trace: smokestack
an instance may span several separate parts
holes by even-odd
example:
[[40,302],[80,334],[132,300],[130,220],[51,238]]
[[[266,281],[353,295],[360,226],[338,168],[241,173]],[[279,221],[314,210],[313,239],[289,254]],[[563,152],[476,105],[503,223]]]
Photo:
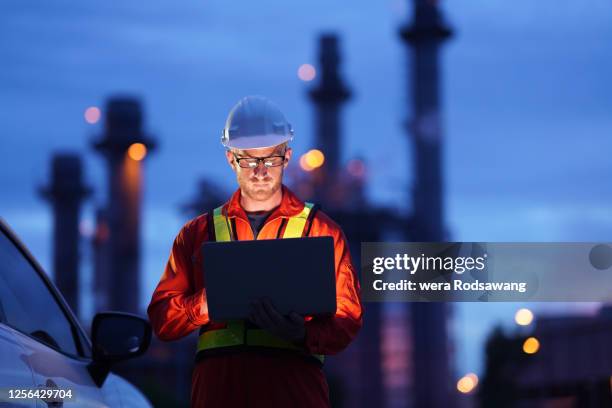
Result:
[[[142,163],[146,156],[155,146],[154,140],[142,130],[143,116],[140,101],[130,97],[116,97],[108,100],[105,111],[105,131],[94,144],[95,149],[102,154],[106,160],[108,168],[108,201],[106,212],[108,231],[108,240],[106,246],[108,253],[108,292],[105,297],[111,310],[119,310],[139,314],[140,252],[140,227],[142,184]],[[94,277],[97,282],[102,277]]]
[[79,314],[79,221],[81,205],[84,199],[91,194],[91,190],[83,184],[82,175],[82,165],[80,157],[72,152],[53,155],[51,170],[51,180],[49,185],[40,189],[41,196],[51,203],[53,212],[53,270],[55,283],[74,312]]
[[[446,237],[444,226],[444,217],[442,193],[443,189],[441,154],[442,146],[441,110],[439,84],[439,47],[453,34],[443,20],[436,0],[414,0],[414,20],[400,31],[403,41],[409,46],[410,58],[409,71],[411,75],[409,92],[413,110],[409,128],[414,147],[414,159],[415,187],[413,191],[414,214],[413,212],[414,241],[444,241]],[[451,376],[449,360],[448,334],[446,328],[449,311],[446,303],[416,303],[411,304],[411,325],[414,344],[412,359],[413,363],[414,394],[413,406],[436,408],[455,406],[451,392]]]
[[110,282],[111,276],[109,265],[110,259],[108,247],[110,232],[105,208],[98,208],[96,211],[96,223],[94,232],[91,243],[92,245],[93,276],[94,286],[92,291],[93,295],[94,311],[96,313],[103,311],[110,310],[108,297],[109,297],[111,286]]
[[314,171],[315,183],[315,200],[325,207],[338,205],[333,199],[340,169],[342,137],[340,114],[342,106],[351,98],[351,93],[340,76],[339,68],[341,61],[339,50],[339,41],[337,36],[332,34],[325,34],[319,38],[319,54],[320,78],[318,86],[310,90],[309,95],[316,108],[316,138],[315,147],[323,152],[325,159],[324,164]]

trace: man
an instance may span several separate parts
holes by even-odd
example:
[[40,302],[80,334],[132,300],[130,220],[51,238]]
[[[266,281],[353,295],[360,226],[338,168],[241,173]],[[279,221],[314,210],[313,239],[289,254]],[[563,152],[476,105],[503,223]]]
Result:
[[[321,368],[323,356],[340,352],[354,339],[362,324],[362,309],[359,296],[359,284],[352,263],[346,238],[340,228],[325,214],[299,200],[282,182],[283,172],[292,157],[292,149],[286,144],[293,138],[293,131],[278,108],[262,97],[245,97],[235,106],[227,119],[222,139],[228,164],[235,173],[239,188],[224,205],[185,224],[176,238],[166,267],[148,308],[148,314],[156,336],[165,341],[179,339],[199,328],[200,334],[192,380],[191,406],[199,407],[329,407],[328,387]],[[248,321],[212,322],[208,316],[206,288],[200,249],[203,242],[211,240],[241,240],[285,238],[295,236],[330,236],[334,238],[337,308],[334,316],[301,316],[295,313],[282,316],[268,299],[254,300]],[[292,273],[291,265],[287,265],[287,273]]]

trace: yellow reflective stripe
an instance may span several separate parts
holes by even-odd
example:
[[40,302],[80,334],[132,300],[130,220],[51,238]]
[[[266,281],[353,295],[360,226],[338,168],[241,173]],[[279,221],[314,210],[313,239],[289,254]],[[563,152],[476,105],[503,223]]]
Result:
[[297,238],[301,237],[307,220],[313,205],[312,203],[305,203],[303,210],[297,216],[291,217],[287,223],[284,234],[283,233],[283,238]]
[[264,330],[260,329],[253,329],[247,330],[246,339],[246,344],[253,346],[259,346],[279,348],[283,348],[295,350],[300,350],[300,348],[293,344],[275,336]]
[[[243,345],[285,349],[299,351],[303,351],[301,348],[289,342],[279,338],[262,329],[254,329],[246,330],[246,344],[244,341],[244,334],[245,328],[244,321],[238,320],[234,320],[227,323],[227,328],[203,332],[199,337],[198,342],[197,352],[211,349],[235,346]],[[310,355],[323,363],[324,359],[324,355],[312,354]]]
[[197,351],[205,350],[223,347],[235,346],[244,344],[244,332],[245,328],[244,321],[240,320],[227,321],[227,328],[221,329],[206,331],[200,335],[198,340]]
[[215,236],[217,242],[227,241],[231,241],[231,233],[228,227],[228,221],[226,216],[222,214],[222,206],[215,209],[213,213],[213,220],[214,224]]
[[[250,330],[247,330],[246,337],[246,344],[252,346],[256,346],[278,348],[294,350],[299,351],[303,351],[303,349],[285,340],[281,339],[262,329],[254,329]],[[322,364],[324,361],[324,355],[310,354],[311,356],[317,358]]]

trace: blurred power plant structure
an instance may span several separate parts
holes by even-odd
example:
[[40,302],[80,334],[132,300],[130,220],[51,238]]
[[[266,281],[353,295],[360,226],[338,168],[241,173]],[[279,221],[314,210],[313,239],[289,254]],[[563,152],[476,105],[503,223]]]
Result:
[[[109,99],[106,105],[104,132],[94,143],[95,149],[103,155],[108,165],[107,205],[96,210],[96,228],[92,239],[94,270],[94,311],[117,310],[145,315],[139,304],[141,282],[140,273],[140,236],[141,202],[143,179],[142,164],[148,153],[155,148],[156,142],[143,129],[143,112],[139,100],[131,97],[117,97]],[[144,357],[117,365],[114,370],[141,388],[156,406],[179,406],[188,404],[189,398],[191,370],[195,345],[188,339],[171,343],[164,343],[154,339],[148,352]]]
[[506,334],[500,329],[495,330],[488,340],[486,348],[486,369],[478,395],[481,408],[505,408],[576,407],[595,408],[612,407],[612,306],[603,306],[595,316],[571,316],[545,317],[538,319],[532,332],[528,333]]
[[53,271],[55,283],[74,312],[79,314],[79,245],[80,239],[79,222],[81,206],[84,199],[91,194],[91,189],[84,184],[81,158],[76,153],[61,153],[53,156],[50,183],[47,187],[41,187],[40,192],[43,197],[51,203],[53,211]]
[[[388,209],[373,207],[363,200],[353,200],[364,195],[365,172],[352,172],[348,163],[344,170],[340,164],[342,140],[340,110],[351,94],[340,75],[339,66],[341,60],[336,36],[328,35],[321,36],[319,55],[319,84],[308,93],[315,106],[315,148],[324,153],[324,161],[310,172],[311,178],[300,177],[297,182],[310,185],[295,188],[309,199],[319,202],[324,210],[341,225],[351,245],[351,252],[356,265],[360,265],[360,242],[396,240],[411,241],[444,241],[447,237],[444,227],[442,165],[441,157],[442,141],[438,54],[440,44],[452,34],[444,23],[436,2],[416,0],[413,21],[400,31],[402,38],[411,47],[410,96],[413,111],[409,134],[414,147],[414,170],[416,186],[413,190],[413,215],[406,217]],[[447,331],[449,311],[446,303],[413,303],[409,305],[386,305],[370,303],[365,305],[364,328],[355,342],[341,355],[330,358],[326,366],[332,392],[338,392],[345,407],[370,407],[375,406],[429,408],[455,407],[459,404],[452,389],[453,378],[449,338]]]
[[[367,207],[356,206],[351,196],[354,189],[363,189],[364,173],[355,176],[357,184],[349,182],[350,175],[340,167],[342,139],[340,114],[342,106],[349,98],[350,92],[341,77],[339,68],[341,60],[337,37],[330,35],[324,35],[320,37],[319,54],[320,74],[318,86],[308,92],[314,105],[316,126],[315,147],[325,155],[322,165],[310,171],[312,177],[297,181],[310,185],[307,189],[298,187],[296,191],[312,192],[312,196],[303,198],[319,203],[324,211],[330,215],[343,229],[349,242],[352,258],[358,268],[359,264],[361,241],[377,241],[381,239],[379,225]],[[365,305],[364,328],[355,341],[342,353],[327,360],[325,368],[329,380],[332,399],[336,394],[341,401],[333,401],[337,405],[352,407],[380,405],[383,400],[384,392],[382,386],[380,320],[380,305]]]
[[333,207],[341,207],[351,201],[339,202],[344,197],[334,188],[341,184],[340,178],[340,166],[342,141],[341,122],[340,114],[343,104],[350,99],[351,93],[341,78],[338,68],[340,61],[337,37],[330,35],[325,35],[320,38],[319,72],[321,72],[319,86],[310,90],[309,95],[316,111],[315,119],[316,133],[315,146],[324,153],[324,165],[312,170],[313,180],[313,201],[323,203],[333,203]]
[[[439,242],[447,240],[443,207],[443,173],[441,156],[442,146],[442,110],[440,106],[439,49],[442,43],[451,36],[451,32],[444,22],[437,2],[429,0],[415,0],[414,15],[413,21],[401,30],[401,36],[411,49],[410,68],[411,80],[410,80],[413,115],[409,126],[414,146],[414,173],[415,187],[413,191],[413,202],[414,210],[411,221],[410,241]],[[413,347],[412,360],[413,366],[413,403],[415,407],[426,407],[439,408],[457,405],[451,399],[452,384],[447,326],[449,304],[440,302],[415,302],[410,304]]]
[[98,220],[101,224],[97,226],[107,232],[104,240],[96,240],[95,251],[102,251],[105,257],[93,256],[101,262],[94,266],[94,280],[100,285],[97,289],[101,291],[96,297],[98,308],[139,313],[140,283],[140,232],[142,173],[142,161],[155,145],[153,139],[143,131],[143,115],[139,101],[133,98],[119,97],[109,100],[106,107],[104,132],[94,144],[95,149],[103,155],[108,167],[107,203],[105,208],[98,212]]

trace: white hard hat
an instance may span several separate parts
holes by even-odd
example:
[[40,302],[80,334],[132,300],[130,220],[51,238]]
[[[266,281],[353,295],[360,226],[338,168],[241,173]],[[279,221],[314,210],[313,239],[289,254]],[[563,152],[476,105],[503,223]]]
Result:
[[263,96],[248,96],[241,99],[232,109],[227,118],[221,139],[221,143],[227,148],[252,149],[271,147],[293,140],[293,130],[290,124],[277,106]]

